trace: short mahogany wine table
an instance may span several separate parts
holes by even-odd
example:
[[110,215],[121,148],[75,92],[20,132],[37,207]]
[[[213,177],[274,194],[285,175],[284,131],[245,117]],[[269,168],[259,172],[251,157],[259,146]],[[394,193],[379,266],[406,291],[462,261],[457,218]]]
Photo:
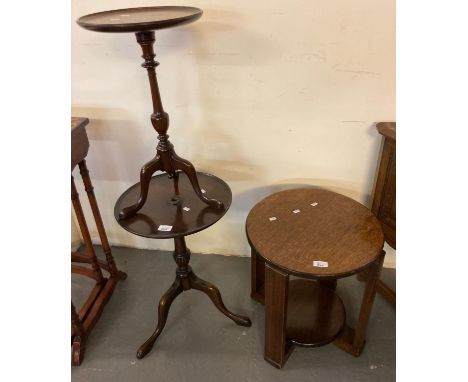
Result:
[[158,314],[158,323],[154,332],[144,344],[138,349],[137,357],[142,358],[149,352],[164,328],[171,304],[178,295],[184,291],[191,289],[195,289],[205,293],[222,313],[239,325],[244,326],[251,326],[251,322],[248,317],[237,315],[229,311],[225,306],[219,291],[216,286],[197,277],[189,265],[190,251],[185,244],[185,236],[204,230],[219,220],[226,212],[231,204],[232,196],[229,186],[223,181],[215,176],[204,173],[197,172],[203,191],[223,202],[223,209],[211,207],[202,202],[193,191],[188,177],[183,173],[178,173],[171,180],[165,173],[152,177],[149,186],[149,200],[137,214],[127,219],[118,219],[121,207],[125,205],[137,195],[140,187],[139,182],[127,190],[117,201],[114,212],[117,220],[122,227],[133,234],[156,239],[164,239],[173,238],[175,243],[175,249],[173,256],[177,266],[175,281],[162,297],[159,303]]
[[[356,356],[361,354],[365,341],[365,332],[373,303],[385,253],[382,248],[384,242],[381,224],[369,210],[354,200],[336,193],[320,189],[306,188],[278,192],[259,202],[249,213],[246,223],[246,232],[252,250],[251,267],[251,297],[265,306],[265,360],[279,368],[283,367],[294,345],[310,347],[320,346],[333,342],[340,348]],[[365,270],[368,276],[356,328],[352,329],[345,324],[346,314],[342,300],[335,292],[337,279],[349,276]],[[300,277],[289,282],[290,275]]]

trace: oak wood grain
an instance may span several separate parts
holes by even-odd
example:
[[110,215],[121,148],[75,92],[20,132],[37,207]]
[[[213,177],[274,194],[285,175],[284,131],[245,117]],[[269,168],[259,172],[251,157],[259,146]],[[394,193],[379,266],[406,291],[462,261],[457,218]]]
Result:
[[[359,203],[345,196],[327,190],[311,188],[303,188],[278,192],[262,200],[251,210],[247,218],[246,227],[247,236],[250,244],[260,256],[277,268],[301,277],[320,279],[335,279],[356,273],[370,265],[380,255],[384,240],[380,223],[370,210]],[[323,261],[328,263],[328,267],[321,268],[314,266],[314,261]],[[312,203],[319,203],[313,207]],[[277,219],[271,221],[272,216]]]

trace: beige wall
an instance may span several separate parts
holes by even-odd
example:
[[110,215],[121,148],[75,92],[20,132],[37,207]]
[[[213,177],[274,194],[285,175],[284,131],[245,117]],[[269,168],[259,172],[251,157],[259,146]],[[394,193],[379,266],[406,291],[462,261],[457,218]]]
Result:
[[[160,65],[157,70],[164,106],[171,120],[169,133],[178,153],[193,162],[198,169],[213,173],[224,179],[233,190],[233,204],[225,217],[211,228],[186,239],[193,252],[248,255],[249,251],[244,232],[244,222],[250,208],[263,197],[278,190],[299,185],[317,185],[338,191],[368,205],[371,193],[380,139],[373,126],[374,121],[395,120],[395,5],[393,0],[275,1],[268,0],[246,1],[234,0],[216,1],[178,0],[176,4],[198,6],[204,10],[204,16],[197,22],[188,26],[156,32],[156,54]],[[91,145],[88,162],[110,241],[114,244],[144,248],[172,249],[172,243],[141,238],[127,233],[115,223],[113,216],[114,201],[128,187],[137,181],[140,166],[154,155],[156,137],[149,120],[151,105],[146,73],[141,66],[140,49],[133,34],[109,34],[86,31],[77,26],[73,20],[87,13],[108,9],[156,4],[150,1],[81,1],[72,1],[72,115],[91,118],[88,129]],[[173,5],[174,1],[158,1],[156,5]],[[93,237],[97,239],[97,232],[91,227]]]

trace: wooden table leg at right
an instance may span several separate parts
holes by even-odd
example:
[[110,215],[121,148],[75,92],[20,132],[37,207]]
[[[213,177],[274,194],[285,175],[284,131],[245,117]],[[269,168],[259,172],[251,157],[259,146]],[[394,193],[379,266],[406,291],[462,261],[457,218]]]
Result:
[[355,330],[346,325],[334,343],[337,347],[357,357],[361,354],[365,344],[365,334],[372,309],[373,304],[377,290],[380,276],[382,270],[385,253],[383,250],[382,255],[369,267],[367,279],[360,310],[357,324]]
[[289,281],[289,275],[274,269],[265,263],[265,351],[264,356],[265,360],[278,368],[282,368],[290,354],[294,347],[287,341],[286,336],[287,311],[288,305]]

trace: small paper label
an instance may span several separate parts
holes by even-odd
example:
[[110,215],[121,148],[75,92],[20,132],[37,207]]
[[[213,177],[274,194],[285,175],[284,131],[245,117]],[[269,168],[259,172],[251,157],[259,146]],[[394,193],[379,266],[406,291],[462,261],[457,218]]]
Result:
[[320,268],[324,267],[328,267],[328,262],[324,261],[313,261],[313,266],[316,267],[320,267]]
[[300,212],[300,209],[296,209],[296,210],[291,211],[296,214]]
[[311,203],[310,205],[315,207],[316,206],[318,205],[318,202],[313,202],[315,203]]
[[158,230],[159,231],[171,231],[173,226],[167,225],[159,225]]
[[190,212],[190,208],[188,207],[183,207],[183,210],[188,212],[189,210]]
[[278,219],[275,217],[270,217],[269,219],[270,221],[274,221]]
[[201,191],[203,194],[207,192],[203,189],[201,189]]

